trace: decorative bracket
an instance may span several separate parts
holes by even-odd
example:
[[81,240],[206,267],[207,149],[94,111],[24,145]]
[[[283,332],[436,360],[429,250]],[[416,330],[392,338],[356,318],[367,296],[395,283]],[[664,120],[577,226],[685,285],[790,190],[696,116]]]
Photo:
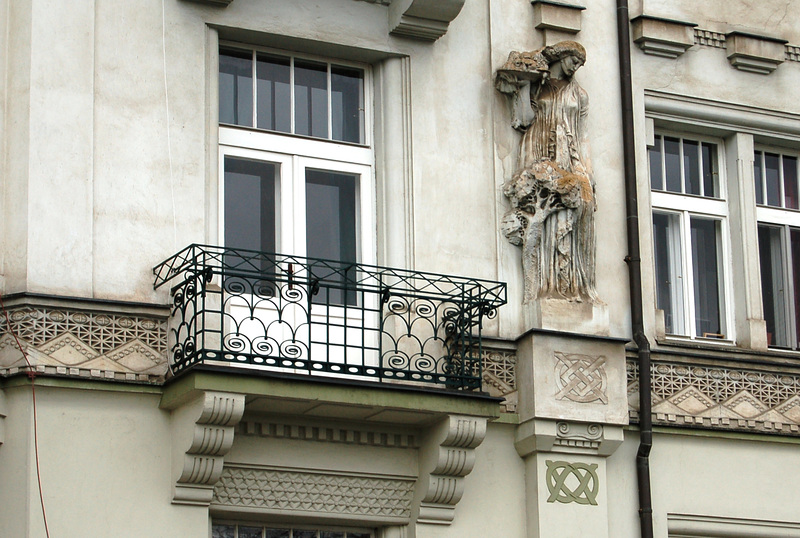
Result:
[[389,8],[389,23],[390,33],[394,35],[429,41],[435,41],[446,33],[450,22],[452,22],[460,12],[466,0],[393,0]]
[[631,20],[633,40],[641,49],[644,53],[673,59],[678,58],[694,45],[694,29],[698,24],[645,15],[641,15]]
[[223,468],[223,459],[232,446],[234,435],[234,428],[243,416],[245,400],[244,395],[209,391],[204,393],[198,398],[174,411],[173,419],[177,436],[173,443],[179,447],[184,446],[186,437],[191,436],[191,442],[188,449],[177,454],[176,463],[179,472],[172,503],[208,506],[212,499],[214,486],[221,476]]
[[787,40],[735,31],[726,34],[726,46],[728,59],[732,66],[740,70],[754,73],[767,75],[773,72],[785,59],[785,47]]
[[432,429],[423,447],[420,469],[432,468],[427,479],[420,477],[419,486],[424,490],[417,521],[421,523],[448,525],[453,521],[456,504],[460,501],[464,491],[463,478],[471,472],[475,463],[475,448],[480,445],[486,435],[488,419],[464,416],[451,415]]

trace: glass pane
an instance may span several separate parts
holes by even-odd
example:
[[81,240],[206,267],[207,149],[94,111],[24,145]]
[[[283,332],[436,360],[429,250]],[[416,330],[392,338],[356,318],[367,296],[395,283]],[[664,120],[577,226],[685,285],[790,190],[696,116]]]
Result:
[[262,527],[246,527],[240,525],[238,528],[238,538],[262,538]]
[[328,102],[327,79],[327,64],[296,60],[294,73],[295,95],[295,133],[305,135],[324,138],[328,138]]
[[265,538],[290,538],[290,529],[270,529],[266,529]]
[[224,213],[225,247],[238,248],[266,252],[275,252],[276,192],[277,166],[273,163],[235,158],[226,156],[225,161],[224,194]]
[[293,532],[293,538],[317,538],[317,531],[311,530],[299,530],[295,529]]
[[290,76],[290,62],[289,58],[270,56],[259,54],[257,58],[257,128],[286,132],[291,132],[291,99]]
[[320,538],[345,538],[345,536],[344,532],[334,531],[322,531],[320,534]]
[[767,205],[777,207],[781,207],[779,168],[779,154],[764,153],[764,158],[767,200]]
[[791,257],[791,267],[790,271],[794,292],[793,302],[794,306],[794,319],[795,341],[795,347],[800,347],[800,317],[800,230],[792,228],[790,231]]
[[717,145],[703,142],[701,146],[703,182],[704,196],[718,198],[720,197],[718,176],[717,149]]
[[219,123],[247,126],[252,126],[253,100],[252,67],[252,55],[248,52],[221,50],[219,58]]
[[235,525],[228,525],[212,524],[212,538],[235,538]]
[[699,195],[701,194],[700,179],[700,174],[699,143],[695,141],[684,140],[683,144],[684,160],[685,193]]
[[680,255],[680,228],[678,216],[654,213],[653,217],[657,307],[664,311],[666,334],[685,334],[683,320],[683,288],[682,269]]
[[756,199],[756,204],[763,204],[763,168],[762,166],[763,152],[756,151],[754,157],[754,175]]
[[[357,175],[308,169],[306,173],[307,256],[343,262],[343,266],[355,262],[357,255],[356,210],[356,195]],[[316,302],[330,302],[334,304],[345,304],[345,291],[341,289],[323,290],[315,298]],[[333,280],[344,288],[345,280],[356,276],[346,272]],[[346,304],[355,304],[355,291],[347,290]]]
[[783,156],[783,163],[784,185],[784,192],[785,208],[798,209],[798,178],[797,157]]
[[680,142],[678,138],[664,137],[664,152],[666,180],[666,190],[670,192],[682,193],[681,182],[681,166],[679,150],[680,146]]
[[363,70],[348,68],[337,66],[331,66],[331,93],[332,139],[363,144],[363,111],[364,107],[363,96]]
[[372,533],[356,532],[357,533],[352,532],[348,532],[347,534],[347,538],[372,538]]
[[691,218],[690,222],[694,285],[695,313],[695,328],[697,336],[709,338],[725,338],[722,316],[721,278],[718,242],[718,234],[719,222],[714,220],[698,218]]
[[664,190],[662,171],[661,142],[661,136],[655,136],[655,146],[648,149],[649,170],[651,185],[651,189],[656,190]]
[[773,346],[784,347],[789,346],[786,319],[786,288],[784,280],[784,258],[781,237],[781,228],[759,225],[758,230],[758,236],[761,276],[762,299],[767,330],[768,345]]

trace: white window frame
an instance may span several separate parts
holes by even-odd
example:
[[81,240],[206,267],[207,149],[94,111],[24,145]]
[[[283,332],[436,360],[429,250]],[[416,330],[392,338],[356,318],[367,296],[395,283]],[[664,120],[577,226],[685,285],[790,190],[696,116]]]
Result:
[[[783,156],[798,158],[798,173],[800,173],[800,153],[758,144],[753,148],[756,152],[777,154],[781,157],[779,161],[780,171],[779,194],[781,207],[767,205],[767,201],[765,181],[759,177],[759,185],[762,189],[762,204],[756,204],[756,219],[758,224],[780,229],[781,251],[782,255],[781,264],[783,282],[786,289],[784,311],[784,327],[788,335],[789,350],[797,351],[800,346],[795,328],[796,319],[800,312],[796,312],[794,301],[795,294],[800,292],[794,288],[794,283],[792,277],[792,268],[790,234],[791,229],[800,230],[800,210],[796,209],[783,207],[785,203],[784,180],[784,163]],[[779,348],[787,349],[784,345]],[[762,162],[762,174],[764,169]]]
[[[681,304],[673,304],[674,316],[681,316],[682,334],[667,333],[666,337],[673,339],[699,339],[715,342],[735,342],[734,325],[732,318],[732,283],[730,262],[731,256],[727,183],[725,175],[725,161],[724,141],[716,138],[663,130],[658,130],[657,135],[699,142],[716,144],[717,170],[718,175],[716,179],[719,197],[711,197],[658,190],[650,190],[652,213],[677,215],[679,220],[680,237],[671,241],[673,248],[680,244],[680,260],[671,260],[671,263],[679,263],[682,276],[681,288],[682,298]],[[696,330],[696,308],[694,296],[694,283],[690,225],[692,217],[714,220],[720,223],[717,244],[719,255],[719,276],[721,280],[719,288],[721,303],[720,321],[724,332],[723,338],[705,337]],[[681,157],[681,165],[682,190],[685,186],[683,160]],[[651,237],[655,249],[655,238],[652,234],[653,227],[651,215]],[[648,186],[653,185],[649,176],[650,166],[648,161]],[[666,180],[663,167],[661,176]],[[681,143],[681,156],[683,155],[683,144]],[[653,264],[653,275],[657,273]]]

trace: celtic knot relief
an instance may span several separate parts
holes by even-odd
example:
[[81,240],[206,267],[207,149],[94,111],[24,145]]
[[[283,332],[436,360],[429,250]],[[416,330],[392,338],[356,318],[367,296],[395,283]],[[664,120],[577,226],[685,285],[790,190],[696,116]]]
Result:
[[599,489],[599,479],[597,473],[598,464],[587,464],[578,462],[572,463],[564,461],[553,461],[547,460],[546,482],[550,495],[546,502],[550,503],[557,502],[568,504],[573,502],[584,505],[597,505],[596,499]]
[[557,387],[555,398],[559,400],[566,399],[579,403],[588,403],[599,401],[603,404],[608,404],[607,389],[607,377],[605,369],[606,356],[595,357],[587,355],[555,352],[556,363],[555,368],[555,379]]
[[314,512],[320,514],[351,516],[368,516],[390,519],[405,519],[409,518],[415,481],[411,479],[365,475],[340,474],[335,472],[323,473],[278,469],[225,466],[220,479],[214,490],[213,504],[234,507],[249,507],[264,510]]

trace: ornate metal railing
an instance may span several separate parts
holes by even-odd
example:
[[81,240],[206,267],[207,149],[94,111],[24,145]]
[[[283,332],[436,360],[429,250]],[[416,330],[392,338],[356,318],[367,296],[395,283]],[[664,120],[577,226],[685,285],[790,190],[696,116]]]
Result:
[[479,389],[481,385],[481,331],[484,320],[495,316],[498,307],[506,303],[506,287],[504,283],[345,262],[192,244],[154,268],[155,288],[171,282],[172,310],[170,328],[171,369],[176,374],[195,364],[223,364],[261,367],[288,373],[358,376],[371,379],[439,384],[450,388]]

